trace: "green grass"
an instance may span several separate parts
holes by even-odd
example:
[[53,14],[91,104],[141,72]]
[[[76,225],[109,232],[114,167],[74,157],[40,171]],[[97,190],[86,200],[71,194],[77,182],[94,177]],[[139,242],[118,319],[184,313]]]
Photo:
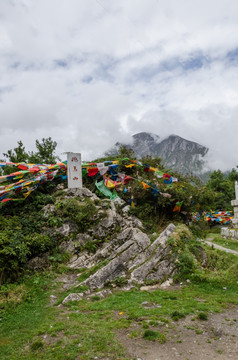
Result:
[[197,316],[198,319],[201,320],[205,321],[208,320],[208,317],[206,313],[204,312],[199,312]]
[[215,236],[217,237],[214,237],[213,242],[217,244],[226,248],[231,249],[237,251],[238,251],[238,240],[226,239],[223,238],[219,236]]
[[[10,359],[14,360],[19,358],[19,352],[21,352],[29,341],[33,344],[33,340],[37,329],[44,322],[49,322],[53,320],[58,309],[49,308],[47,305],[49,298],[48,285],[52,280],[50,275],[46,275],[44,276],[35,276],[25,280],[25,284],[26,290],[23,298],[19,304],[12,303],[10,299],[6,301],[5,305],[2,303],[1,309],[4,305],[4,310],[1,310],[0,334],[0,347],[1,359]],[[35,349],[34,345],[31,346]]]
[[[215,232],[211,232],[207,233],[206,237],[206,241],[207,240],[211,241],[217,244],[226,248],[227,248],[238,251],[238,240],[228,239],[223,238],[220,234],[220,230],[219,233]],[[209,239],[210,237],[210,240]]]
[[145,330],[143,336],[143,338],[150,341],[154,341],[156,340],[160,343],[162,344],[166,342],[166,336],[164,334],[157,331],[151,330]]
[[[0,348],[1,360],[30,360],[34,359],[47,360],[73,360],[77,359],[86,360],[94,359],[95,355],[99,358],[125,359],[126,350],[122,348],[117,338],[121,329],[127,329],[126,333],[132,338],[142,338],[145,330],[153,331],[154,339],[146,339],[161,342],[166,341],[165,328],[161,323],[170,324],[173,320],[173,315],[186,316],[193,313],[197,320],[204,314],[209,314],[220,311],[230,304],[238,304],[238,290],[236,281],[232,280],[224,292],[222,280],[210,281],[208,276],[204,281],[188,284],[177,290],[157,290],[150,292],[135,290],[124,292],[119,290],[108,297],[96,301],[85,299],[81,301],[68,303],[67,306],[49,306],[50,295],[53,294],[62,299],[69,293],[60,289],[60,284],[55,281],[57,274],[47,273],[25,278],[24,283],[10,286],[11,292],[7,301],[4,297],[9,288],[5,286],[0,294]],[[145,301],[160,305],[160,307],[146,308],[141,304]],[[16,295],[21,288],[21,296],[18,303]]]
[[[195,321],[205,320],[211,313],[220,311],[230,304],[238,304],[238,289],[237,285],[238,267],[238,257],[231,254],[226,254],[206,246],[206,268],[200,266],[200,248],[195,241],[183,241],[178,237],[182,249],[180,253],[187,256],[179,257],[181,272],[176,278],[186,284],[175,290],[156,290],[152,292],[141,291],[137,289],[125,292],[121,291],[113,292],[108,298],[100,298],[96,292],[94,297],[76,302],[70,302],[65,306],[61,305],[62,300],[71,292],[82,292],[88,289],[84,284],[69,291],[62,290],[60,284],[54,280],[64,272],[68,273],[66,266],[52,267],[53,271],[26,277],[21,282],[15,284],[2,286],[0,290],[0,348],[1,360],[30,360],[34,359],[45,360],[88,360],[97,358],[125,359],[126,350],[119,343],[122,328],[128,330],[123,332],[136,340],[151,334],[151,340],[162,342],[166,340],[166,325],[175,327],[175,321],[192,314]],[[107,259],[88,270],[82,269],[78,278],[79,284],[98,269],[107,264]],[[50,294],[57,297],[55,306],[50,306]],[[156,305],[150,308],[146,308],[141,304],[146,301]],[[195,333],[200,334],[201,330],[194,325]],[[117,285],[121,284],[123,279],[117,278]]]

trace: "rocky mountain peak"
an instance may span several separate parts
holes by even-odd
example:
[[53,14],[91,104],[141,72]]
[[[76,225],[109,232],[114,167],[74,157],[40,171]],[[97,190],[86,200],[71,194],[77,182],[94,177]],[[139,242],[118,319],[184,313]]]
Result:
[[[160,157],[164,162],[165,166],[186,174],[189,173],[199,174],[203,172],[206,164],[206,155],[209,150],[207,147],[192,141],[183,138],[177,135],[173,134],[164,139],[160,139],[159,135],[147,132],[140,132],[132,136],[132,144],[123,144],[134,151],[136,158],[142,158],[147,156],[156,157]],[[105,153],[107,155],[117,155],[120,147],[122,143],[117,142],[110,150]]]
[[139,132],[141,133],[134,134],[132,137],[134,141],[148,141],[155,142],[159,141],[159,136],[155,134],[146,132]]

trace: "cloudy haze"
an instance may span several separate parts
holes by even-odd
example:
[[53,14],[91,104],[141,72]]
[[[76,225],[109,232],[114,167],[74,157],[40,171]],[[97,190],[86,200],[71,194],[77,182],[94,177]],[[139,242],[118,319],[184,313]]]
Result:
[[127,141],[132,134],[142,131],[153,132],[163,137],[173,133],[211,148],[210,160],[214,168],[226,169],[238,165],[238,35],[238,0],[59,0],[0,0],[0,154],[16,146],[18,140],[22,140],[27,150],[33,150],[35,140],[50,136],[58,142],[58,154],[67,151],[80,151],[85,159],[93,159],[117,141]]

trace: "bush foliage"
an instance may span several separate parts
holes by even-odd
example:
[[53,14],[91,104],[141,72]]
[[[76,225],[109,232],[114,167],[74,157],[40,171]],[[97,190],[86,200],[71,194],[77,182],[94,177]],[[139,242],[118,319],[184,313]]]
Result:
[[[54,197],[52,184],[46,184],[22,203],[7,203],[2,208],[2,212],[0,215],[0,284],[9,281],[15,280],[26,268],[27,262],[32,258],[49,251],[53,254],[60,243],[64,240],[64,236],[54,230],[62,226],[63,222],[70,222],[74,224],[78,231],[83,231],[91,226],[93,222],[93,216],[96,212],[96,208],[93,203],[89,200],[82,202],[76,199],[66,199]],[[47,217],[44,216],[44,206],[48,204],[55,204],[55,211]]]

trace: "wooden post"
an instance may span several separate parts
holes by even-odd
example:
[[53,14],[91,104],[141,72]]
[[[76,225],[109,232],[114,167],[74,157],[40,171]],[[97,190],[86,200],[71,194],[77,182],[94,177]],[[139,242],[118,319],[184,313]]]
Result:
[[68,184],[68,188],[82,188],[82,174],[81,157],[81,153],[75,153],[67,152],[67,166]]

